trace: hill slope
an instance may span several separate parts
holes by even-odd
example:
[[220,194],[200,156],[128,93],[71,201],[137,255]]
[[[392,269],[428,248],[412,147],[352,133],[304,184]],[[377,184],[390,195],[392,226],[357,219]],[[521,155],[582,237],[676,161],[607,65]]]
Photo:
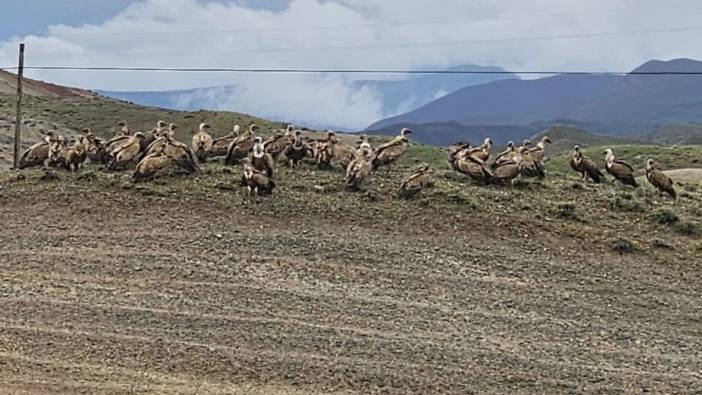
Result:
[[[464,125],[516,125],[527,126],[533,123],[548,123],[558,119],[560,123],[575,123],[595,132],[619,135],[635,135],[655,128],[661,124],[695,121],[702,122],[702,75],[637,75],[629,74],[623,76],[601,75],[560,75],[534,80],[505,80],[461,89],[408,113],[376,122],[368,127],[367,131],[378,130],[394,125],[451,122],[457,122]],[[702,71],[702,62],[685,59],[678,59],[667,62],[651,61],[634,70],[640,72],[680,71]]]

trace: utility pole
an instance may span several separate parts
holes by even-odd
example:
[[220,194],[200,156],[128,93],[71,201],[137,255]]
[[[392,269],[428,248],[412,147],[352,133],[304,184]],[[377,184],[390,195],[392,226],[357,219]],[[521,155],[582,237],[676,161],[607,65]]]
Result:
[[22,83],[24,63],[24,56],[25,44],[20,42],[19,47],[19,59],[17,79],[17,99],[15,132],[14,151],[14,168],[19,169],[20,150],[21,142],[21,128],[22,116],[21,112],[22,92]]

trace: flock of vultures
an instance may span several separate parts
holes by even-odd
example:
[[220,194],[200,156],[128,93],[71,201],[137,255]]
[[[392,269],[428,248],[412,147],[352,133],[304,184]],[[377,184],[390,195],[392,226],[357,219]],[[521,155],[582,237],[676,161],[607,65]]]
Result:
[[[339,168],[345,171],[347,188],[355,191],[379,169],[393,164],[407,151],[409,130],[405,128],[391,141],[373,148],[363,134],[355,146],[346,144],[330,130],[323,138],[312,139],[290,125],[284,130],[277,130],[265,141],[256,134],[258,127],[252,123],[243,133],[237,124],[232,134],[217,138],[210,136],[211,127],[205,123],[200,124],[198,132],[194,132],[190,146],[174,139],[174,135],[177,125],[159,121],[152,131],[132,133],[125,121],[120,121],[114,136],[108,142],[95,136],[90,129],[84,129],[77,140],[69,142],[63,137],[49,133],[44,140],[28,148],[21,157],[19,168],[39,166],[62,167],[71,171],[78,171],[86,161],[103,164],[110,170],[116,171],[134,168],[133,177],[134,181],[147,181],[173,170],[189,174],[197,172],[199,165],[213,158],[222,157],[225,165],[243,164],[242,184],[248,188],[249,194],[271,194],[275,186],[275,162],[283,162],[292,168],[299,167],[304,159],[311,160],[321,169]],[[543,162],[545,157],[545,145],[552,142],[544,136],[534,147],[527,139],[519,147],[510,142],[505,150],[495,154],[491,153],[493,143],[489,138],[476,147],[462,141],[449,147],[449,163],[455,171],[466,175],[478,183],[510,185],[519,177],[544,178]],[[632,166],[614,156],[613,151],[609,149],[602,153],[605,157],[605,170],[616,180],[626,185],[638,187]],[[583,181],[602,182],[604,175],[592,159],[584,155],[576,144],[569,165],[581,176]],[[418,171],[403,178],[400,184],[398,196],[404,198],[414,196],[430,183],[430,167],[424,164]],[[647,180],[661,192],[665,192],[675,199],[676,195],[672,180],[658,168],[653,160],[648,159],[645,171]]]

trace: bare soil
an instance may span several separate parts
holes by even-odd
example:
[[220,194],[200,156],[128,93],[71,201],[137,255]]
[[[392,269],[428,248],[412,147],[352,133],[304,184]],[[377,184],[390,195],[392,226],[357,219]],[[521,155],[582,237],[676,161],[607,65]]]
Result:
[[[559,219],[548,213],[543,191],[484,188],[443,180],[415,201],[398,201],[389,195],[399,174],[387,170],[366,192],[346,193],[335,186],[340,174],[323,174],[307,169],[293,176],[284,170],[280,189],[268,198],[248,199],[235,181],[238,174],[217,168],[193,179],[133,185],[123,176],[88,172],[82,177],[59,173],[59,181],[41,181],[42,172],[6,173],[0,181],[0,388],[11,393],[73,393],[264,394],[352,393],[425,394],[629,392],[692,393],[702,391],[702,358],[701,263],[699,251],[688,248],[694,240],[632,218],[645,214],[608,212],[605,205],[612,191],[576,190],[567,182],[547,186],[550,198],[581,200],[582,221]],[[620,255],[609,246],[612,232],[630,238],[638,250]],[[648,237],[664,237],[669,247],[647,248]],[[700,201],[690,198],[678,204],[690,207]]]

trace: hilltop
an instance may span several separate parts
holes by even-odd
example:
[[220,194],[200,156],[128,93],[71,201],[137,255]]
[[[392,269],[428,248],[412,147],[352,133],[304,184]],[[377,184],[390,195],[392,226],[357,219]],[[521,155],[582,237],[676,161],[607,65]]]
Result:
[[[531,80],[505,80],[464,88],[404,114],[378,121],[367,128],[368,132],[410,124],[422,124],[455,122],[468,128],[474,125],[487,125],[498,126],[511,125],[526,127],[535,124],[573,124],[599,134],[633,137],[655,129],[662,125],[678,123],[702,122],[702,75],[637,75],[632,73],[625,75],[561,75]],[[676,59],[667,62],[651,61],[639,67],[633,72],[688,71],[693,70],[702,71],[702,62],[686,59]]]

